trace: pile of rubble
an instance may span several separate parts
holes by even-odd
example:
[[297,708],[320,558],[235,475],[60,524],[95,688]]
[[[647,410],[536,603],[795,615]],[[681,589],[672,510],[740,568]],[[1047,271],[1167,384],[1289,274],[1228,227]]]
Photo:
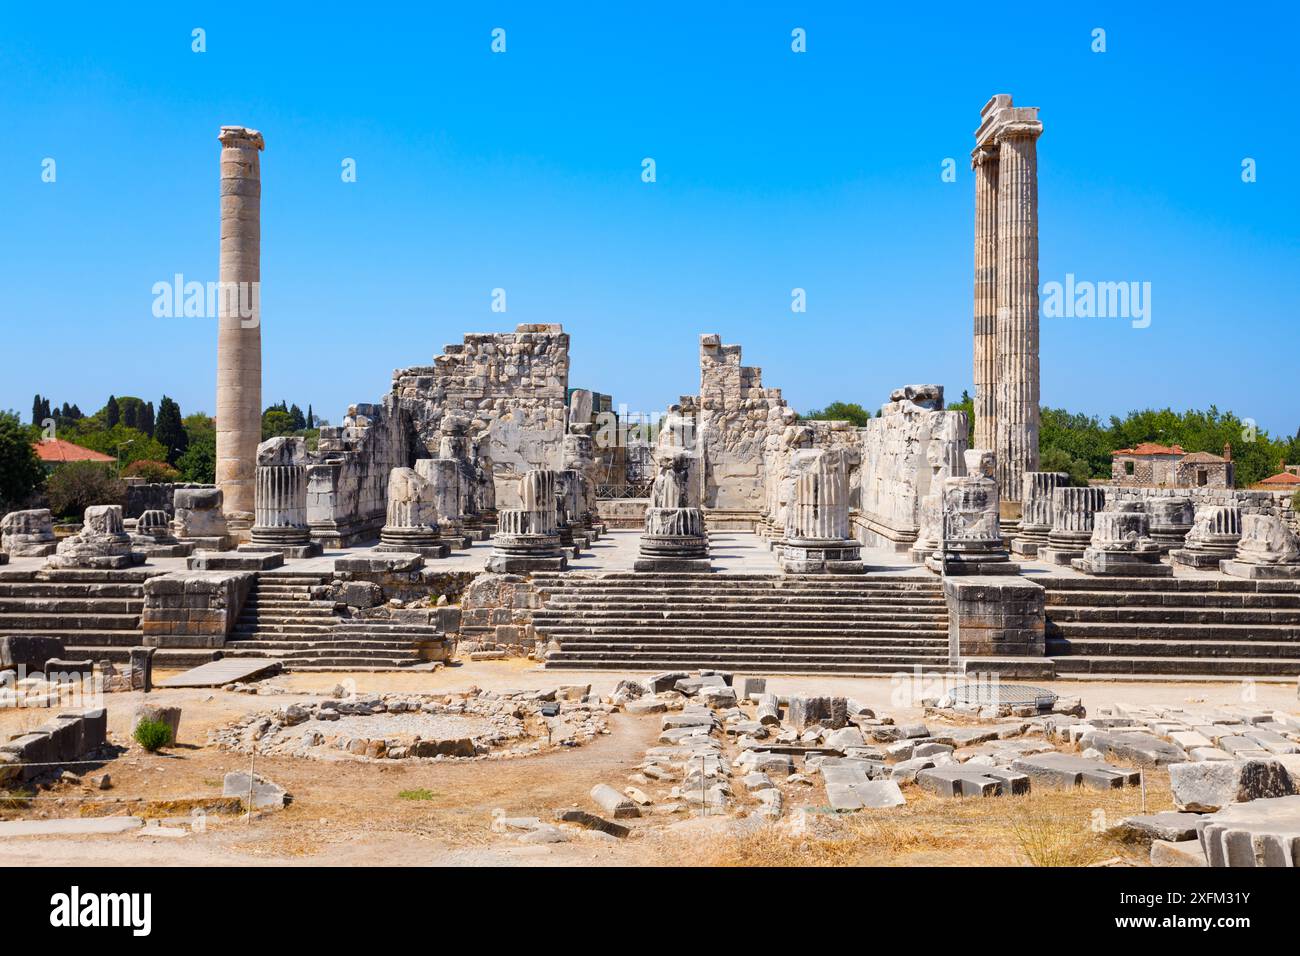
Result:
[[1112,828],[1121,839],[1150,844],[1153,864],[1192,866],[1300,866],[1300,716],[1245,706],[1198,707],[1115,705],[1087,725],[1068,728],[1084,747],[1134,749],[1167,765],[1176,811],[1126,818]]
[[524,756],[563,746],[576,746],[608,732],[607,714],[615,708],[589,699],[590,685],[570,685],[544,691],[487,691],[474,687],[465,691],[435,694],[334,695],[322,700],[291,703],[271,711],[250,714],[209,734],[209,741],[220,749],[238,752],[313,758],[400,759],[495,759]]
[[[1060,754],[1045,737],[1053,718],[1075,720],[1065,712],[1017,718],[996,708],[983,714],[997,722],[978,726],[930,722],[899,723],[845,697],[780,697],[767,693],[765,678],[735,678],[730,673],[708,670],[693,674],[674,672],[620,683],[609,701],[631,714],[660,715],[661,733],[622,792],[604,784],[591,794],[594,804],[615,818],[678,813],[690,810],[749,812],[780,818],[789,795],[822,784],[826,805],[835,812],[905,805],[904,787],[912,785],[940,797],[993,796],[1027,793],[1034,778],[1067,787],[1091,782],[1106,772],[1123,784],[1137,783],[1137,774]],[[1072,714],[1083,712],[1076,700],[1061,707]],[[1081,766],[1065,767],[1056,758],[1074,760]]]

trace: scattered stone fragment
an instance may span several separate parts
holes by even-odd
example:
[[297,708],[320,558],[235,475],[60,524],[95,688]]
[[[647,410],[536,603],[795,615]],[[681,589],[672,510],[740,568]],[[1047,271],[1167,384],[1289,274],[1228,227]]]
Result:
[[1257,799],[1248,803],[1233,804],[1206,818],[1200,837],[1209,865],[1215,867],[1231,866],[1300,867],[1300,795]]
[[639,810],[634,802],[609,785],[605,784],[598,784],[592,790],[590,794],[591,799],[606,812],[610,814],[616,819],[640,816]]
[[1163,867],[1208,867],[1205,851],[1197,840],[1175,842],[1156,839],[1151,842],[1150,862],[1152,866]]
[[1175,803],[1180,810],[1204,813],[1217,811],[1232,804],[1261,799],[1287,796],[1296,793],[1294,784],[1284,765],[1273,759],[1254,759],[1234,762],[1212,761],[1173,764],[1169,767],[1171,786]]
[[580,809],[572,808],[557,812],[557,818],[563,822],[572,823],[585,828],[605,833],[615,837],[622,838],[628,836],[630,830],[627,826],[610,821]]
[[225,774],[223,781],[223,797],[236,797],[248,802],[251,794],[251,809],[281,808],[291,802],[291,796],[281,787],[258,774],[249,775],[246,771],[233,771]]
[[1146,843],[1154,841],[1180,842],[1197,839],[1197,825],[1204,819],[1199,814],[1167,811],[1153,814],[1125,817],[1106,832],[1124,842],[1133,843]]

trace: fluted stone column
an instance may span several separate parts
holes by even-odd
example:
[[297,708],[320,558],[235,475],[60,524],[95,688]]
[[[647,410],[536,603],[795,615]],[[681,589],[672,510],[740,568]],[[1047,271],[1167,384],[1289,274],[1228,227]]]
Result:
[[390,471],[387,492],[386,521],[380,532],[380,542],[374,550],[420,554],[425,557],[444,558],[450,553],[450,545],[443,540],[438,519],[435,488],[414,469],[398,466]]
[[240,546],[240,551],[276,551],[288,558],[301,558],[319,555],[322,551],[321,544],[311,541],[307,516],[307,473],[305,444],[302,438],[277,437],[262,443],[256,450],[255,517],[248,543]]
[[942,523],[941,546],[925,563],[930,570],[949,575],[987,575],[1018,574],[1021,566],[1011,561],[1003,543],[999,514],[999,490],[995,475],[995,461],[992,452],[982,449],[970,449],[965,452],[966,475],[946,478],[941,505]]
[[1187,567],[1199,569],[1219,569],[1221,561],[1235,559],[1243,531],[1242,513],[1239,506],[1201,505],[1197,509],[1193,527],[1188,534],[1183,548],[1172,550],[1169,555],[1172,562]]
[[1048,536],[1047,546],[1038,548],[1038,558],[1044,562],[1066,566],[1076,559],[1081,558],[1091,543],[1095,514],[1105,508],[1105,493],[1103,489],[1094,487],[1061,487],[1053,491],[1053,524]]
[[442,541],[455,551],[471,548],[474,539],[465,533],[461,508],[463,499],[463,473],[460,462],[452,458],[418,459],[413,469],[427,482],[431,491],[434,510]]
[[1195,516],[1195,506],[1190,498],[1183,497],[1151,498],[1146,503],[1146,509],[1150,519],[1151,537],[1160,545],[1162,552],[1167,554],[1172,550],[1183,546],[1187,536],[1194,524]]
[[997,280],[997,340],[999,375],[996,451],[1000,491],[1012,501],[1020,501],[1024,472],[1038,470],[1040,401],[1039,349],[1037,138],[1043,128],[1036,122],[1012,122],[1001,129],[998,185]]
[[1022,514],[1019,532],[1012,545],[1012,551],[1016,554],[1031,557],[1036,556],[1040,548],[1046,545],[1053,523],[1053,496],[1056,488],[1066,486],[1069,480],[1068,474],[1063,472],[1028,472],[1023,475]]
[[975,205],[974,295],[974,376],[975,448],[996,448],[997,432],[997,411],[998,353],[996,337],[997,295],[997,205],[999,166],[997,149],[980,147],[973,152],[972,161],[976,182]]
[[195,545],[193,541],[182,542],[173,535],[170,520],[166,512],[160,509],[151,509],[143,512],[136,521],[135,532],[131,535],[133,548],[151,558],[168,557],[187,557],[194,551]]
[[1071,562],[1075,570],[1091,575],[1137,577],[1173,577],[1173,567],[1160,563],[1160,545],[1150,537],[1150,518],[1141,502],[1125,502],[1094,514],[1093,531],[1089,546],[1082,557]]
[[237,126],[226,126],[221,128],[220,233],[216,421],[216,481],[222,492],[230,532],[244,537],[252,521],[255,508],[255,475],[257,448],[261,440],[261,355],[259,295],[256,291],[260,282],[260,151],[265,147],[261,132]]
[[788,510],[785,534],[777,549],[779,562],[786,573],[814,573],[857,574],[865,570],[860,558],[861,545],[850,536],[849,513],[848,468],[843,451],[829,449],[796,451],[789,468],[795,474],[795,499]]
[[87,508],[84,513],[82,529],[77,534],[60,540],[56,552],[48,558],[48,566],[54,568],[120,569],[143,563],[145,555],[133,551],[131,537],[125,532],[121,505],[98,505]]
[[1235,559],[1222,560],[1220,567],[1225,574],[1254,580],[1285,579],[1293,580],[1300,578],[1300,540],[1281,517],[1267,514],[1249,514],[1242,517],[1242,534]]
[[553,470],[536,469],[526,472],[518,481],[520,508],[499,509],[497,530],[493,537],[493,550],[487,561],[486,570],[499,573],[524,573],[541,570],[566,570],[567,559],[562,550],[558,528],[556,474]]

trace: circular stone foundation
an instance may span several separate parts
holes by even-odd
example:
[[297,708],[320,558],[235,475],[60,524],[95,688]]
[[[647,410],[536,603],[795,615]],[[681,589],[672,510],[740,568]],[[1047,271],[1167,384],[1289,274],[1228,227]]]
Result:
[[210,741],[219,748],[238,752],[326,759],[477,759],[525,756],[559,747],[576,746],[608,731],[609,705],[581,700],[556,701],[554,693],[524,692],[504,695],[475,690],[459,695],[393,695],[359,698],[333,698],[289,704],[276,710],[251,714],[210,734]]

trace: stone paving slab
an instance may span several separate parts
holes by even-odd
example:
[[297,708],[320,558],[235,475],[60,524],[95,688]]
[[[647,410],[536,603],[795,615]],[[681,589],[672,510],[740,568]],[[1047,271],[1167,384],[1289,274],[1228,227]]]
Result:
[[156,686],[166,688],[194,688],[223,686],[230,683],[247,681],[279,671],[283,665],[279,660],[236,658],[225,658],[206,663],[177,675],[158,681]]
[[115,835],[139,829],[143,826],[143,820],[137,817],[124,816],[120,817],[78,818],[8,821],[0,822],[0,838],[9,837],[75,835]]

